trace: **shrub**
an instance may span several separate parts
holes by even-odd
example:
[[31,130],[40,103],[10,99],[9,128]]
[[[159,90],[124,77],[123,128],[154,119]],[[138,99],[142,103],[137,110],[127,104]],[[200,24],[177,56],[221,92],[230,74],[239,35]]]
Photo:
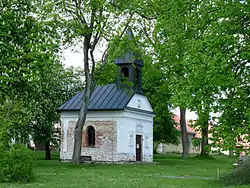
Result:
[[248,159],[244,161],[240,166],[233,170],[233,172],[229,175],[223,178],[222,179],[224,184],[229,185],[246,185],[250,184],[250,159]]
[[0,152],[0,181],[3,182],[29,182],[34,176],[33,172],[32,167],[33,160],[31,155],[31,151],[28,149],[23,145],[17,144],[19,145],[12,145],[10,149],[8,151],[4,151]]

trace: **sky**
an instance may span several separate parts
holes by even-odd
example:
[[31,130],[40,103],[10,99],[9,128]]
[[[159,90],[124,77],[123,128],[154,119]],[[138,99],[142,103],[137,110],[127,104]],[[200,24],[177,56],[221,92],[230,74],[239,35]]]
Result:
[[[83,68],[83,55],[82,53],[78,51],[78,52],[73,51],[69,49],[67,49],[63,51],[64,57],[63,63],[65,66],[66,67],[74,66],[75,67],[79,67]],[[197,118],[197,116],[195,112],[191,112],[188,110],[187,109],[186,115],[186,119],[189,120],[196,120]],[[179,109],[177,108],[171,111],[173,112],[173,113],[179,116],[180,114]],[[101,57],[101,52],[100,52],[96,54],[98,57],[98,58]]]
[[63,55],[64,53],[64,58],[63,63],[65,66],[66,67],[74,66],[75,67],[79,67],[83,68],[83,54],[80,52],[73,52],[69,49],[65,49]]

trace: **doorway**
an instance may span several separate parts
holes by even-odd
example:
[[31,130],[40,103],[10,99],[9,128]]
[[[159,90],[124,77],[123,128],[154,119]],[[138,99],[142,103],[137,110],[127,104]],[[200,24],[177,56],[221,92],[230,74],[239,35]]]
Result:
[[142,159],[142,136],[140,135],[136,135],[136,161],[141,161]]

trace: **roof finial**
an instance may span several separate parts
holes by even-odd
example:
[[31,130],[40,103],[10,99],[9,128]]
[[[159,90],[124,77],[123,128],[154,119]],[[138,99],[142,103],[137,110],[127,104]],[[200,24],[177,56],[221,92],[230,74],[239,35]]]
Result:
[[126,34],[127,32],[128,38],[129,40],[133,40],[133,33],[131,28],[128,28]]

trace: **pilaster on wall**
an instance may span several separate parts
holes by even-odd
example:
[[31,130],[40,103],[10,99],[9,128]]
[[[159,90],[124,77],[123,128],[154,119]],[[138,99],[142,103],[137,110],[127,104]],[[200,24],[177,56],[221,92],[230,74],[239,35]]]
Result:
[[68,149],[68,135],[67,137],[68,133],[68,120],[64,118],[62,118],[61,121],[61,130],[60,145],[60,156],[64,156],[67,153]]

